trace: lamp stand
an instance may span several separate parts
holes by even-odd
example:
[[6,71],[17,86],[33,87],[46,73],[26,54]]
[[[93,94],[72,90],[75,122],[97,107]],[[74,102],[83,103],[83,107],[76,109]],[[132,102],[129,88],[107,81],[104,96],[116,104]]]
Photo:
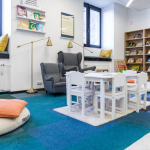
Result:
[[37,93],[37,90],[33,89],[33,42],[31,42],[31,88],[27,91],[25,92],[30,94]]
[[37,93],[37,90],[33,89],[33,43],[36,42],[41,41],[47,39],[48,39],[47,46],[52,46],[52,41],[51,43],[50,37],[42,39],[36,41],[32,41],[32,42],[17,46],[17,48],[21,47],[25,45],[31,44],[31,88],[27,91],[25,92],[30,94],[34,93]]

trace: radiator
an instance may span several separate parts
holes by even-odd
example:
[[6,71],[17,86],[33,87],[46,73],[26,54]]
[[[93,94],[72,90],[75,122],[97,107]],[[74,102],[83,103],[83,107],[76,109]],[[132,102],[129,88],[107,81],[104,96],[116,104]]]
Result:
[[0,92],[6,92],[10,91],[10,65],[2,64],[0,64]]

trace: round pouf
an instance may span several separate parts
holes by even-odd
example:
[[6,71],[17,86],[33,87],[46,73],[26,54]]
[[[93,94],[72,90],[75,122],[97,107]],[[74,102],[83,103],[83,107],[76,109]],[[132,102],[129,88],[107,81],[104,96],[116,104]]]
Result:
[[20,114],[21,115],[17,118],[12,119],[10,118],[0,118],[0,136],[4,134],[6,134],[16,129],[22,125],[29,120],[30,116],[30,114],[29,110],[25,107],[24,108]]

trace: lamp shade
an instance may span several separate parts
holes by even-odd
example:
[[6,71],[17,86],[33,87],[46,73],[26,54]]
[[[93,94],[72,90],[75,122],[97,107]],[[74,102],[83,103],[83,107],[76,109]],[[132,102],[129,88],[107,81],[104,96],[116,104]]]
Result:
[[51,43],[50,36],[48,39],[47,46],[52,46],[52,41]]
[[68,46],[68,48],[73,48],[72,41],[70,39]]

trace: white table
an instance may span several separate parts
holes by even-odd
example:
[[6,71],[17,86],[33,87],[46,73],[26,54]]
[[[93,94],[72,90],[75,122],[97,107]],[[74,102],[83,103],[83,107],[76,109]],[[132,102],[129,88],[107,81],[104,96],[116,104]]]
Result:
[[[105,84],[103,83],[110,81],[112,81],[113,75],[117,73],[88,73],[90,74],[85,74],[85,77],[86,81],[96,82],[100,82],[101,96],[101,107],[102,105],[101,109],[103,109],[105,108],[104,91],[105,93]],[[129,75],[126,75],[126,78],[127,80],[132,79],[136,79],[138,78],[138,74],[133,74]],[[69,75],[70,74],[66,73],[66,89],[67,87],[67,86],[69,83],[68,79]],[[105,119],[104,118],[105,115],[104,110],[101,110],[101,119]],[[125,99],[126,103],[126,109],[127,107],[127,89],[126,91],[126,95]],[[68,91],[67,94],[67,106],[69,102],[68,103],[69,98]]]

